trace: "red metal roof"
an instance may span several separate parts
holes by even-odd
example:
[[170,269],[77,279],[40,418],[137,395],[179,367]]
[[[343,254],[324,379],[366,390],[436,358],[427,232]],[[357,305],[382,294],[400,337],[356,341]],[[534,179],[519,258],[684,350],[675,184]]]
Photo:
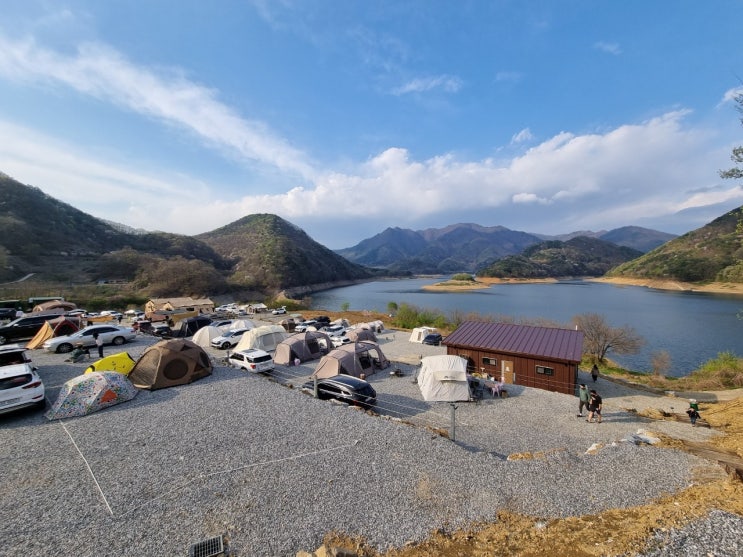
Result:
[[462,323],[458,328],[444,339],[443,344],[454,347],[496,351],[511,354],[538,356],[547,359],[574,362],[581,362],[583,339],[583,331],[574,330],[513,324],[468,321]]

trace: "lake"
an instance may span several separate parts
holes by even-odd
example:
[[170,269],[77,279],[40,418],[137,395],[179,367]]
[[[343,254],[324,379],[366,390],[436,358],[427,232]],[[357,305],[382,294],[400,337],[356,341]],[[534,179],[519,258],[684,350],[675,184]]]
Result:
[[647,342],[639,354],[621,356],[609,352],[608,357],[629,369],[648,372],[652,355],[665,349],[671,356],[671,368],[667,375],[684,376],[725,350],[743,356],[743,321],[736,316],[743,308],[743,297],[701,293],[656,290],[643,287],[623,286],[579,280],[529,284],[498,284],[484,290],[461,292],[431,292],[422,290],[422,286],[446,280],[440,277],[377,281],[323,291],[312,295],[312,308],[338,312],[346,302],[352,310],[371,310],[386,313],[389,302],[406,303],[420,308],[437,309],[448,316],[454,311],[494,316],[512,316],[516,318],[544,318],[569,326],[573,315],[591,312],[603,315],[612,327],[630,325]]

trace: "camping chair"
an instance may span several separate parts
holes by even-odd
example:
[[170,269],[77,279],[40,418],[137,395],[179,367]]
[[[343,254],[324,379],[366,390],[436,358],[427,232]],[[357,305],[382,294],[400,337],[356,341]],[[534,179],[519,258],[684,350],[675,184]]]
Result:
[[478,402],[482,400],[484,396],[484,388],[482,382],[476,379],[470,379],[468,381],[470,392],[470,399],[473,401]]

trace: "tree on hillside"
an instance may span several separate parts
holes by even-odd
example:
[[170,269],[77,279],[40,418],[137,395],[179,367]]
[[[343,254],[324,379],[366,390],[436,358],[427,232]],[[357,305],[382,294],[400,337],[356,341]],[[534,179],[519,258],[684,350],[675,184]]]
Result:
[[[723,179],[739,179],[743,178],[743,167],[739,166],[743,164],[743,146],[738,146],[732,149],[731,160],[737,165],[732,168],[718,172]],[[735,101],[737,104],[737,110],[743,114],[743,92],[735,97]],[[741,117],[741,122],[743,125],[743,117]]]
[[644,339],[639,336],[634,329],[626,325],[622,327],[611,327],[602,315],[591,313],[575,315],[572,320],[575,326],[584,333],[584,353],[589,355],[595,362],[604,362],[607,354],[611,352],[618,354],[628,354],[637,353],[644,343]]

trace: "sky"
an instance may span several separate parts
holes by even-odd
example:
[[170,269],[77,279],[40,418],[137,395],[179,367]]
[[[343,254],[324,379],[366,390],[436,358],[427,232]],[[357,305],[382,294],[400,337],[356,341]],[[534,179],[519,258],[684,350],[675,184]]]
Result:
[[719,170],[730,168],[732,147],[743,144],[743,128],[734,98],[743,92],[743,2],[736,0],[488,0],[212,0],[3,0],[0,22],[0,171],[88,214],[137,228],[193,235],[208,232],[254,213],[272,213],[288,220],[331,249],[350,247],[391,227],[419,230],[467,222],[549,235],[634,225],[682,235],[743,204],[743,183],[719,178]]

